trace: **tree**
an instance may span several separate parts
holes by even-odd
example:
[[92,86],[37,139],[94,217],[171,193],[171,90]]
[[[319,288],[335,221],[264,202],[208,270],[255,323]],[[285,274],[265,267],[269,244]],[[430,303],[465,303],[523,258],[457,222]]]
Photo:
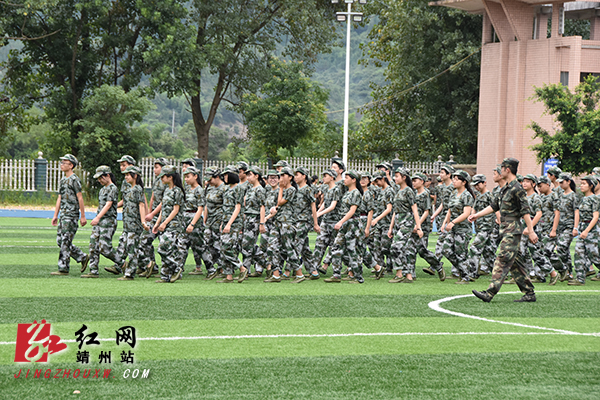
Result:
[[268,157],[275,159],[279,148],[284,148],[292,152],[300,140],[310,137],[316,132],[323,130],[326,123],[325,106],[327,99],[327,93],[317,84],[304,75],[302,71],[303,67],[301,63],[280,61],[274,58],[270,64],[269,68],[272,79],[261,88],[262,98],[256,94],[246,94],[239,107],[248,128],[248,135],[252,141],[265,151]]
[[[404,160],[435,160],[438,154],[446,158],[451,154],[462,162],[475,162],[477,152],[477,140],[480,56],[477,51],[481,45],[482,20],[480,15],[474,15],[444,7],[434,7],[421,0],[398,1],[387,0],[367,4],[366,9],[369,14],[379,16],[380,20],[369,33],[370,41],[363,47],[364,63],[385,66],[386,85],[372,84],[374,102],[363,110],[368,119],[362,124],[361,136],[364,136],[365,150],[389,159],[397,152]],[[475,54],[447,72],[429,80],[468,56]]]
[[558,158],[563,169],[575,174],[591,172],[594,167],[598,166],[598,155],[600,151],[600,80],[592,76],[588,76],[585,81],[579,84],[573,93],[566,87],[560,84],[545,85],[541,88],[535,88],[535,99],[544,103],[548,114],[554,115],[558,125],[553,136],[536,122],[532,122],[530,126],[535,131],[534,138],[541,138],[542,142],[531,147],[536,152],[538,161],[542,162],[549,158]]
[[119,86],[103,85],[83,100],[82,118],[74,123],[82,129],[77,145],[80,149],[79,159],[84,169],[93,172],[97,166],[102,165],[114,166],[123,154],[128,154],[139,159],[142,144],[148,141],[149,133],[147,127],[134,125],[143,120],[144,115],[155,106],[137,90],[127,92]]
[[[336,37],[333,8],[329,2],[314,0],[222,0],[216,1],[192,0],[189,4],[189,14],[184,27],[169,34],[166,40],[155,39],[145,57],[152,62],[152,85],[158,91],[164,91],[170,96],[185,94],[188,99],[197,136],[199,157],[206,159],[208,155],[210,130],[221,103],[226,102],[235,106],[244,93],[254,93],[271,78],[268,65],[279,44],[283,56],[308,63],[314,62],[318,54],[327,50]],[[204,81],[207,74],[217,76],[216,83],[212,88],[207,88]],[[200,95],[209,92],[212,99],[207,107],[202,107]]]

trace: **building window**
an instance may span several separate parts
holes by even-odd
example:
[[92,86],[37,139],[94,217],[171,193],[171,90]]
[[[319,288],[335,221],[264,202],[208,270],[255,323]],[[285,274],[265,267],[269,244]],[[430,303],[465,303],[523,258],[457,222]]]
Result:
[[565,86],[568,86],[569,84],[569,72],[567,71],[561,71],[560,76],[560,83]]
[[592,76],[596,77],[597,80],[600,80],[600,73],[593,73],[585,72],[581,72],[580,75],[580,82],[583,82],[588,76]]

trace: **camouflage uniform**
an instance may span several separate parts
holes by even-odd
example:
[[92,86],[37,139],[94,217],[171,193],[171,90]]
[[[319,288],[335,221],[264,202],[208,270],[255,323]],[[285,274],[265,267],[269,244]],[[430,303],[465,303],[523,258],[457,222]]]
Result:
[[199,184],[194,190],[188,185],[185,190],[184,204],[182,208],[183,229],[181,238],[182,254],[182,265],[185,265],[188,255],[188,249],[191,247],[193,255],[196,265],[196,269],[200,269],[202,264],[205,249],[203,233],[204,233],[204,226],[202,217],[198,220],[191,233],[186,232],[187,227],[191,224],[195,215],[199,208],[205,206],[205,197],[204,190]]
[[[466,280],[473,278],[476,271],[469,270],[469,264],[467,263],[468,253],[468,248],[472,232],[472,225],[466,218],[465,220],[453,226],[450,232],[447,233],[443,244],[442,253],[451,263],[459,273],[461,279]],[[454,220],[464,213],[464,207],[472,207],[474,203],[474,199],[470,192],[465,189],[460,195],[456,192],[448,199],[447,203],[450,214],[450,221]]]
[[168,218],[176,205],[180,207],[179,211],[173,219],[168,224],[163,232],[160,236],[158,251],[161,257],[162,265],[160,272],[162,280],[170,281],[171,277],[183,269],[183,255],[185,251],[182,240],[184,228],[185,229],[182,210],[185,202],[183,191],[176,185],[172,189],[167,187],[163,193],[161,213],[161,225]]
[[[409,262],[413,271],[415,270],[416,264],[416,254],[418,253],[420,257],[424,259],[434,270],[439,271],[442,267],[442,265],[433,252],[428,250],[428,239],[432,229],[432,224],[429,215],[424,221],[421,227],[424,236],[420,239],[417,234],[415,238],[417,253],[410,253]],[[426,188],[421,194],[415,193],[415,203],[417,205],[419,216],[422,217],[425,211],[431,211],[431,201],[430,192]]]
[[[243,244],[243,238],[244,222],[246,217],[245,206],[244,201],[242,201],[241,206],[239,217],[240,215],[242,223],[242,228],[240,232],[240,234],[238,238],[239,241],[238,246],[240,250],[241,251]],[[247,181],[243,182],[241,182],[236,186],[240,187],[238,189],[242,194],[242,199],[244,198],[247,192],[251,187],[250,183]]]
[[403,189],[399,189],[396,194],[393,201],[393,212],[395,216],[393,231],[394,232],[393,241],[391,247],[391,258],[394,270],[402,270],[403,275],[414,274],[414,266],[409,262],[416,257],[417,245],[415,237],[419,235],[413,233],[415,222],[413,212],[411,207],[415,204],[416,195],[412,188],[407,186]]
[[[341,196],[339,191],[336,186],[330,189],[326,184],[325,187],[321,189],[323,194],[323,209],[327,209],[333,201],[337,201],[337,205],[334,210],[321,216],[320,230],[322,231],[318,235],[315,244],[315,249],[313,255],[314,263],[318,268],[328,247],[331,254],[331,248],[334,242],[337,233],[333,227],[341,218],[338,213]],[[327,258],[326,263],[330,262],[330,257]]]
[[547,195],[541,195],[539,198],[542,212],[542,216],[537,226],[538,226],[540,245],[542,251],[544,255],[544,259],[548,261],[548,262],[538,265],[546,275],[550,273],[555,269],[562,270],[562,263],[557,253],[555,252],[556,248],[557,238],[549,236],[554,222],[554,211],[558,209],[558,199],[552,194]]
[[223,194],[223,219],[221,229],[221,256],[223,272],[226,275],[232,275],[236,269],[240,269],[242,265],[238,257],[240,250],[241,236],[241,232],[243,228],[243,218],[240,212],[231,225],[229,233],[224,233],[223,230],[229,222],[234,212],[237,205],[241,205],[244,200],[244,187],[234,186],[227,186]]
[[[391,222],[393,211],[392,211],[383,218],[373,227],[374,243],[374,249],[373,254],[377,262],[380,266],[385,267],[389,272],[393,267],[393,263],[391,255],[391,249],[392,239],[388,238],[388,233]],[[394,189],[390,186],[382,191],[380,203],[381,203],[381,213],[374,217],[377,217],[387,209],[387,204],[393,204],[395,194]]]
[[273,257],[273,261],[277,260],[278,264],[273,264],[273,268],[281,273],[283,265],[283,258],[287,261],[288,266],[290,270],[295,271],[301,269],[299,257],[294,246],[294,241],[296,237],[295,222],[296,224],[294,205],[297,189],[292,186],[282,191],[282,200],[288,201],[284,204],[277,207],[277,212],[275,215],[275,230],[274,234],[270,236],[272,240],[272,245],[280,255]]
[[100,254],[118,264],[122,264],[122,261],[112,246],[112,240],[117,227],[117,213],[118,191],[116,186],[112,183],[107,186],[102,187],[99,194],[99,205],[96,213],[99,214],[109,200],[113,204],[102,217],[97,225],[92,228],[92,233],[90,237],[89,253],[90,257],[89,265],[90,269],[90,274],[98,274],[98,267]]
[[[147,266],[151,261],[155,261],[155,250],[153,244],[153,242],[160,233],[154,234],[152,231],[153,227],[157,220],[158,214],[153,217],[152,221],[146,223],[150,230],[142,232],[142,237],[140,243],[139,253],[140,267],[145,270]],[[161,204],[164,192],[167,187],[161,180],[162,179],[157,177],[154,180],[152,187],[152,193],[155,195],[152,203],[150,206],[152,212],[154,210]]]
[[[469,273],[474,276],[480,272],[490,272],[494,262],[496,248],[492,242],[491,236],[495,225],[495,214],[490,214],[478,219],[475,223],[476,235],[470,245],[469,252]],[[476,194],[476,198],[473,204],[475,212],[481,211],[489,206],[493,200],[493,194],[489,191],[482,194],[480,193]],[[483,259],[482,263],[479,262]]]
[[374,211],[377,193],[373,185],[370,185],[364,193],[361,205],[357,211],[360,215],[359,220],[359,228],[360,234],[358,239],[360,243],[364,243],[358,247],[359,254],[364,265],[368,268],[373,268],[378,264],[371,253],[371,249],[373,248],[373,235],[370,233],[369,237],[365,238],[365,231],[369,212]]
[[[528,271],[531,277],[536,276],[536,275],[543,279],[545,274],[541,271],[546,271],[551,269],[550,262],[546,256],[545,256],[541,242],[534,244],[529,241],[527,236],[523,235],[521,239],[521,251],[523,254]],[[538,211],[542,211],[543,216],[541,197],[538,194],[534,193],[532,195],[527,197],[531,212],[530,217],[533,220]],[[538,224],[533,228],[537,235],[541,235],[538,221]]]
[[[493,221],[493,226],[490,238],[491,240],[491,244],[494,249],[494,255],[497,250],[500,243],[500,226],[497,222],[495,215]],[[494,202],[502,189],[500,186],[495,186],[492,191],[492,198]],[[495,261],[495,256],[494,259]]]
[[139,207],[140,203],[144,205],[144,200],[143,189],[138,184],[132,187],[129,185],[129,189],[123,197],[123,231],[120,237],[117,252],[121,261],[123,261],[129,256],[129,263],[126,271],[122,271],[122,262],[120,263],[115,260],[114,268],[120,272],[124,272],[125,276],[134,277],[139,261],[138,252],[140,239],[143,229]]
[[60,207],[60,218],[57,231],[57,244],[60,249],[58,261],[58,268],[59,272],[69,272],[70,262],[71,257],[75,260],[80,263],[86,258],[86,254],[76,246],[72,244],[75,235],[78,229],[78,221],[80,217],[80,209],[77,194],[81,192],[81,183],[78,177],[73,173],[68,177],[64,177],[60,180],[59,187],[59,195],[61,196]]
[[266,255],[263,249],[256,244],[260,233],[260,213],[261,207],[265,206],[266,198],[266,190],[260,185],[255,187],[251,187],[246,191],[245,198],[245,216],[243,230],[242,248],[243,262],[244,267],[251,272],[251,267],[254,263],[256,272],[261,273],[266,266]]
[[296,219],[296,234],[297,254],[302,257],[302,262],[307,273],[311,273],[316,270],[317,266],[314,259],[313,253],[310,248],[308,235],[313,229],[314,223],[312,211],[312,205],[315,201],[314,192],[312,186],[307,185],[298,189],[295,197],[293,206]]
[[[576,273],[576,280],[585,284],[586,275],[593,264],[600,265],[600,256],[598,246],[600,239],[600,233],[597,223],[590,231],[585,239],[578,238],[576,242],[575,249],[574,265]],[[584,197],[578,206],[580,219],[578,230],[580,234],[588,227],[593,218],[593,212],[600,212],[600,199],[594,195]]]
[[491,206],[494,212],[500,211],[501,215],[500,235],[501,239],[499,250],[494,266],[492,274],[492,281],[487,291],[492,297],[498,293],[509,270],[520,290],[527,295],[534,295],[534,288],[525,270],[523,258],[519,250],[519,246],[523,229],[523,225],[521,221],[521,217],[530,213],[529,205],[527,201],[525,191],[516,179],[506,184],[500,191]]
[[[276,231],[275,218],[271,218],[266,221],[265,226],[266,233],[261,235],[261,249],[266,255],[266,265],[281,265],[282,263],[280,256]],[[271,208],[276,207],[278,198],[279,188],[275,186],[274,190],[269,184],[265,188],[265,196],[266,194],[265,205],[266,213],[270,212]]]
[[223,218],[223,212],[222,208],[223,202],[223,196],[226,186],[222,183],[219,187],[208,186],[205,193],[206,199],[206,203],[207,217],[204,229],[204,241],[206,250],[203,254],[203,258],[208,274],[214,272],[215,268],[221,268],[221,250],[220,231]]
[[572,233],[574,226],[574,214],[579,204],[579,200],[575,191],[568,194],[564,194],[558,195],[559,203],[560,218],[557,230],[557,252],[562,264],[561,272],[566,268],[570,271],[572,270],[570,249],[570,245],[573,239]]
[[341,275],[342,262],[345,261],[349,269],[353,271],[355,279],[362,283],[364,280],[362,276],[362,262],[357,247],[357,240],[360,235],[359,218],[358,220],[357,212],[362,202],[362,196],[357,188],[345,193],[340,203],[339,211],[340,221],[349,212],[352,206],[356,206],[357,208],[353,216],[341,226],[337,233],[334,243],[331,249],[332,259],[331,264],[333,268],[333,277],[339,278]]
[[[450,197],[454,194],[455,190],[452,183],[448,185],[441,183],[438,186],[438,200],[443,207],[442,211],[440,214],[440,225],[438,225],[438,232],[439,234],[435,249],[435,255],[441,263],[441,261],[443,254],[443,249],[445,240],[449,233],[442,232],[441,227],[448,211],[448,206]],[[454,274],[454,267],[453,272]]]

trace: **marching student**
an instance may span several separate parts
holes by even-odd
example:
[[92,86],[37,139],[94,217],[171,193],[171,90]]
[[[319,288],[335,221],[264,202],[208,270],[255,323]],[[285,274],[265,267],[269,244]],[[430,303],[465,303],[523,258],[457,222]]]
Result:
[[575,286],[583,286],[592,265],[600,265],[600,257],[598,247],[600,232],[597,224],[600,213],[600,199],[594,195],[594,190],[598,182],[593,175],[587,175],[581,181],[580,188],[584,195],[575,214],[575,227],[573,235],[578,237],[575,247],[575,278],[567,283],[568,285]]
[[60,169],[64,173],[64,177],[60,180],[57,200],[53,217],[51,222],[54,227],[58,225],[57,234],[57,244],[60,249],[58,263],[58,271],[51,272],[51,275],[68,275],[70,267],[70,259],[71,257],[81,264],[81,269],[85,270],[91,256],[85,254],[76,246],[72,244],[75,235],[78,229],[78,219],[82,227],[86,225],[85,208],[81,190],[81,183],[78,177],[74,174],[73,170],[78,164],[76,157],[71,154],[67,154],[60,158]]
[[141,170],[137,167],[133,166],[129,166],[122,172],[129,187],[123,198],[123,231],[119,239],[119,244],[117,250],[120,260],[125,262],[121,264],[116,262],[112,267],[105,267],[106,271],[117,275],[123,273],[123,277],[118,278],[118,280],[125,281],[133,280],[139,263],[139,244],[142,232],[149,229],[145,222],[145,215],[146,209],[143,191],[143,182],[141,178]]
[[538,223],[540,236],[540,246],[545,258],[550,263],[539,266],[545,274],[550,274],[550,280],[549,285],[555,285],[558,279],[558,274],[555,268],[562,269],[562,262],[555,251],[556,247],[556,233],[560,217],[560,213],[558,207],[558,200],[554,195],[552,191],[551,182],[547,176],[540,176],[538,179],[538,188],[540,192],[540,201],[542,213],[542,217]]
[[[475,224],[476,235],[470,245],[468,254],[469,270],[473,277],[478,277],[482,275],[489,275],[493,266],[495,259],[495,252],[496,248],[493,242],[492,236],[495,223],[495,214],[490,214],[478,219]],[[482,174],[472,176],[471,185],[477,192],[472,209],[472,213],[477,213],[490,206],[493,200],[493,195],[487,188],[486,176]]]
[[218,270],[222,268],[221,251],[221,226],[223,219],[223,194],[226,189],[221,177],[221,171],[215,167],[210,167],[205,170],[205,180],[208,184],[205,191],[206,205],[204,211],[204,235],[205,251],[203,255],[203,260],[207,270],[207,275],[205,280],[212,280],[217,276]]
[[185,230],[182,234],[182,238],[181,243],[183,251],[182,258],[182,265],[184,265],[188,256],[188,250],[191,248],[196,265],[194,270],[189,273],[191,275],[202,275],[201,267],[203,260],[203,255],[206,250],[204,243],[204,227],[203,218],[205,203],[205,197],[204,190],[201,185],[201,180],[200,173],[194,166],[190,166],[183,172],[185,183],[184,203],[182,209],[183,226],[185,226]]
[[245,204],[245,211],[243,231],[242,245],[243,265],[247,271],[251,271],[251,266],[255,265],[255,273],[248,276],[260,276],[266,265],[266,255],[261,247],[256,245],[259,235],[266,234],[265,219],[265,212],[266,192],[264,187],[266,185],[257,166],[251,166],[245,169],[248,186],[245,192],[244,202]]
[[[545,274],[541,271],[546,271],[551,269],[550,262],[546,257],[541,246],[541,242],[534,244],[527,240],[526,236],[522,236],[521,243],[521,251],[524,252],[524,258],[526,261],[526,267],[530,269],[530,277],[533,283],[541,283],[545,282]],[[531,212],[530,216],[535,231],[539,238],[541,234],[539,224],[543,214],[541,198],[537,192],[536,194],[537,178],[534,174],[528,174],[523,177],[522,186],[526,191]]]
[[[455,171],[453,167],[446,164],[441,167],[439,178],[440,177],[441,181],[437,186],[437,198],[439,202],[439,205],[432,216],[430,221],[434,222],[439,214],[441,222],[438,228],[438,238],[435,249],[435,254],[439,261],[442,260],[444,243],[448,233],[441,229],[444,224],[443,222],[448,212],[449,199],[455,191],[453,184],[452,175]],[[452,274],[456,277],[458,273],[453,265]]]
[[312,185],[309,179],[310,176],[306,168],[300,167],[295,170],[295,175],[294,179],[298,187],[294,202],[296,221],[296,242],[298,255],[301,256],[306,272],[310,279],[319,279],[319,275],[312,251],[309,245],[309,232],[313,230],[320,234],[320,229],[317,218],[316,201]]
[[386,271],[392,272],[393,264],[390,251],[392,241],[388,234],[389,229],[392,218],[392,213],[394,197],[395,193],[385,173],[380,171],[376,176],[375,184],[382,189],[380,200],[380,208],[381,212],[373,219],[372,224],[371,232],[374,236],[374,247],[372,252],[378,265],[384,268],[381,272],[376,267],[376,279],[380,279]]
[[[281,264],[281,258],[279,253],[275,222],[273,217],[274,215],[269,213],[265,218],[265,232],[261,234],[261,238],[260,247],[265,255],[265,259],[267,279],[271,277],[273,271],[272,266]],[[279,190],[279,173],[275,170],[269,170],[267,174],[267,184],[265,187],[265,211],[270,210],[277,206]],[[255,268],[255,272],[249,276],[252,277],[259,277],[263,275]]]
[[[98,269],[99,259],[101,254],[115,263],[121,264],[122,261],[112,245],[112,240],[117,227],[117,212],[118,190],[114,182],[115,178],[111,171],[110,167],[104,165],[97,167],[93,178],[98,180],[102,187],[99,193],[97,215],[91,222],[92,227],[92,233],[90,237],[89,253],[90,261],[89,260],[90,273],[81,275],[82,278],[99,278]],[[81,273],[85,271],[83,264]]]
[[223,195],[223,218],[221,226],[221,259],[224,278],[217,283],[229,283],[233,282],[233,275],[236,269],[241,270],[237,281],[240,283],[244,281],[248,274],[248,270],[242,265],[238,258],[240,238],[240,235],[243,228],[243,222],[241,213],[242,205],[244,198],[244,193],[242,189],[238,187],[239,181],[238,170],[235,166],[231,165],[226,167],[221,177],[226,185]]
[[335,239],[336,232],[334,228],[335,223],[339,220],[338,211],[338,203],[341,199],[341,192],[336,188],[335,181],[337,174],[334,170],[329,169],[323,172],[323,180],[324,184],[320,187],[323,198],[321,205],[317,213],[317,217],[321,219],[320,228],[320,232],[317,237],[315,244],[315,249],[313,255],[314,263],[320,273],[325,275],[327,271],[327,266],[323,265],[321,268],[321,262],[328,248],[331,254],[331,247]]
[[575,191],[576,189],[574,181],[569,173],[561,173],[557,180],[563,193],[557,194],[560,214],[559,222],[557,230],[557,246],[556,251],[562,263],[562,268],[559,279],[561,282],[568,279],[569,275],[572,270],[570,250],[570,245],[576,232],[575,219],[575,213],[579,205],[579,200]]

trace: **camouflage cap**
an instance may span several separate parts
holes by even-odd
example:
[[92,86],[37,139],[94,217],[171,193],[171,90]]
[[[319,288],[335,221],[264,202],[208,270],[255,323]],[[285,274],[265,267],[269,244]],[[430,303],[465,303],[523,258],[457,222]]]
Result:
[[367,171],[360,171],[361,178],[367,177],[370,181],[371,175],[368,171]]
[[600,175],[600,167],[595,167],[594,169],[593,167],[592,174],[595,175]]
[[440,176],[439,175],[436,177],[436,181],[439,183],[442,181]]
[[167,166],[163,166],[163,167],[160,174],[159,173],[158,178],[160,178],[165,175],[172,175],[178,172],[175,166],[171,165],[165,165]]
[[219,176],[221,173],[220,169],[218,167],[214,166],[209,166],[211,167],[206,168],[204,172],[204,175],[210,179],[210,178]]
[[78,165],[78,161],[76,157],[74,155],[70,154],[66,154],[62,157],[60,157],[60,160],[63,160],[68,161],[72,163],[73,167],[75,167]]
[[572,177],[570,173],[568,173],[562,172],[557,179],[557,182],[561,182],[567,180],[572,180]]
[[191,174],[200,175],[200,171],[196,168],[192,166],[189,166],[184,172],[183,170],[183,175]]
[[495,171],[499,176],[501,173],[501,167],[500,165],[496,165],[498,166],[492,171]]
[[523,175],[519,174],[516,174],[516,177],[518,182],[522,182],[524,178]]
[[333,164],[337,164],[341,169],[345,171],[346,169],[346,167],[342,159],[334,157],[334,158],[331,159],[331,163]]
[[537,185],[538,184],[538,180],[536,176],[533,174],[528,174],[524,176],[523,179],[527,179],[531,181],[535,184]]
[[548,177],[544,175],[540,176],[539,176],[537,180],[538,184],[540,184],[544,183],[550,185],[551,183]]
[[385,162],[381,162],[376,165],[376,168],[384,168],[388,170],[391,170],[390,164],[389,163],[384,161]]
[[599,183],[598,182],[597,178],[593,175],[588,175],[582,178],[582,180],[584,180],[588,181],[591,185],[595,186]]
[[123,171],[122,170],[122,174],[134,173],[135,174],[139,176],[141,176],[142,173],[140,168],[136,166],[130,165]]
[[237,161],[236,167],[238,170],[239,171],[240,169],[246,171],[249,169],[249,164],[247,162],[243,161],[239,161],[238,163]]
[[136,160],[131,156],[129,155],[125,155],[116,161],[119,163],[124,162],[130,163],[128,164],[134,165],[136,164]]
[[107,174],[111,173],[111,171],[110,167],[105,165],[100,165],[102,166],[97,167],[93,176],[94,179],[97,179],[102,176]]
[[416,179],[420,179],[424,182],[426,182],[428,178],[424,173],[414,173],[411,178],[412,180]]
[[455,171],[454,167],[448,164],[445,164],[440,167],[441,170],[445,170],[448,174],[453,174]]
[[[259,166],[252,165],[254,166],[249,166],[246,171],[249,172],[251,172],[256,175],[262,176],[262,172],[261,171],[258,167]],[[239,162],[238,164],[238,169],[242,169],[244,168],[239,168]]]
[[470,176],[466,171],[462,170],[455,170],[455,172],[451,174],[453,175],[451,176],[456,176],[467,182],[469,182],[471,181],[471,177]]
[[379,170],[375,172],[374,172],[372,176],[372,180],[382,179],[386,177],[387,176],[385,172]]
[[154,164],[158,164],[162,166],[168,165],[168,163],[167,159],[163,157],[159,157],[154,160]]
[[504,159],[501,164],[501,167],[511,167],[515,169],[517,169],[520,161],[515,158],[510,157]]
[[183,160],[182,159],[181,164],[187,164],[191,166],[196,167],[196,161],[192,158],[187,158]]
[[295,173],[300,173],[308,178],[310,177],[310,172],[309,174],[308,170],[303,167],[299,167],[295,169]]
[[287,161],[283,160],[279,160],[276,164],[273,165],[274,168],[283,167],[289,167],[289,163]]
[[403,167],[397,167],[394,172],[397,173],[398,173],[407,177],[410,177],[410,171],[407,169]]
[[552,167],[551,167],[547,170],[547,174],[550,174],[558,178],[562,172],[562,171],[559,167],[555,166]]
[[487,179],[485,175],[483,174],[475,174],[472,178],[471,183],[473,186],[487,181]]
[[281,171],[277,174],[280,175],[280,176],[286,174],[292,177],[294,177],[294,173],[292,169],[289,167],[283,167]]
[[222,175],[229,173],[232,173],[237,175],[239,174],[239,170],[237,169],[235,165],[227,165],[222,172]]
[[270,171],[269,169],[266,176],[278,176],[278,171],[274,169],[270,169]]
[[357,180],[360,180],[361,178],[361,176],[359,172],[355,170],[350,170],[346,172],[346,175],[351,177]]
[[325,174],[329,175],[335,179],[339,175],[335,171],[331,169],[328,169],[324,171],[323,174],[324,176]]

